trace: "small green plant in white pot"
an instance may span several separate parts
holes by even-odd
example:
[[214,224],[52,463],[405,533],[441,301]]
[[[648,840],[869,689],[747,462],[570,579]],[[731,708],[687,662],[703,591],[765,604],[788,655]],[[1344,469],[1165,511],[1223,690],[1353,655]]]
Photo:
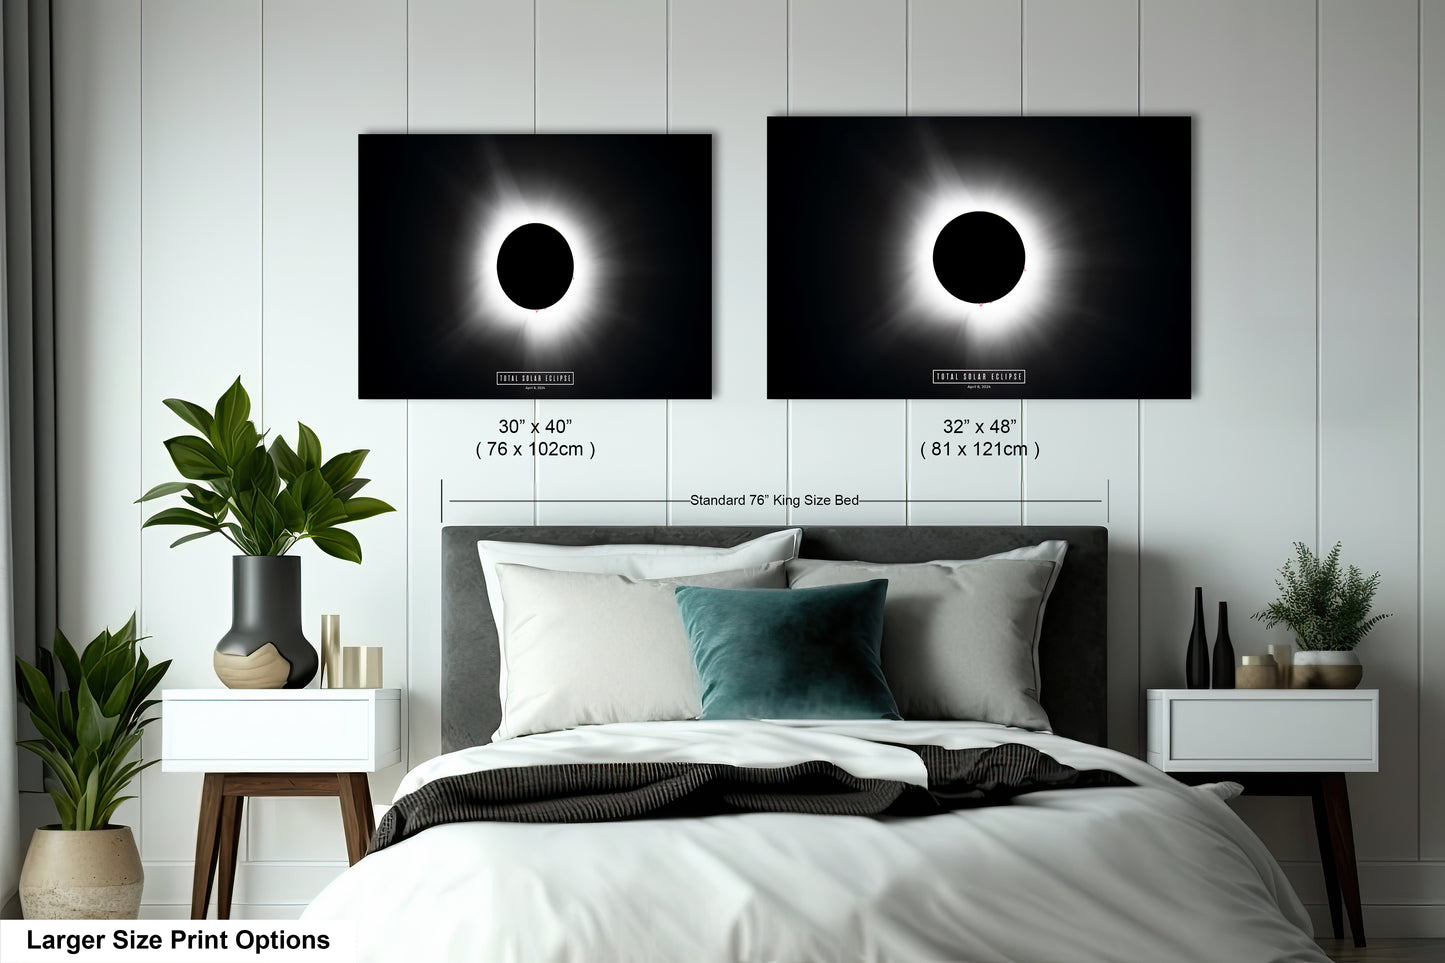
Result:
[[1294,656],[1291,685],[1295,688],[1356,688],[1363,677],[1363,668],[1354,649],[1379,622],[1391,616],[1387,613],[1372,614],[1373,601],[1382,578],[1378,571],[1367,578],[1357,566],[1344,567],[1341,561],[1342,544],[1338,542],[1324,558],[1317,557],[1304,542],[1294,542],[1295,558],[1285,563],[1276,580],[1280,595],[1264,609],[1251,616],[1271,628],[1284,624],[1295,632],[1298,650]]
[[[41,648],[34,666],[17,657],[17,693],[41,738],[19,741],[17,745],[38,755],[48,767],[46,782],[61,822],[35,830],[22,868],[19,893],[26,919],[135,919],[139,911],[145,875],[130,827],[111,825],[110,820],[121,803],[133,796],[122,795],[135,776],[155,762],[131,758],[151,717],[144,716],[159,701],[147,698],[159,683],[171,662],[152,665],[138,646],[134,614],[118,632],[104,631],[79,652],[58,631],[52,651]],[[58,686],[56,662],[66,685]]]

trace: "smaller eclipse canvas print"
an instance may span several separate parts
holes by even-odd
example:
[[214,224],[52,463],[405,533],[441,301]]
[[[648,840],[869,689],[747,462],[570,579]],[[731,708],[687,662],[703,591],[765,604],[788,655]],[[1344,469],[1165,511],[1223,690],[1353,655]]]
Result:
[[712,368],[712,148],[710,134],[450,135],[363,134],[359,151],[359,385],[362,398],[525,398],[648,399],[711,397]]
[[1192,125],[1189,117],[818,117],[768,118],[768,395],[773,398],[1188,398],[1191,393],[1191,295]]

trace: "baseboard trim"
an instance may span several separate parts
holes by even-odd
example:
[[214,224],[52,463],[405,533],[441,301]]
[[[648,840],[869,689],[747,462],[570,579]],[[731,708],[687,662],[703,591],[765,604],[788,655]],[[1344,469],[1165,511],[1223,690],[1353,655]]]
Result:
[[[292,905],[300,908],[305,906],[328,884],[347,868],[346,862],[242,862],[237,868],[233,905],[270,906]],[[143,905],[148,907],[183,905],[189,911],[193,879],[193,863],[189,861],[144,861],[145,879]]]

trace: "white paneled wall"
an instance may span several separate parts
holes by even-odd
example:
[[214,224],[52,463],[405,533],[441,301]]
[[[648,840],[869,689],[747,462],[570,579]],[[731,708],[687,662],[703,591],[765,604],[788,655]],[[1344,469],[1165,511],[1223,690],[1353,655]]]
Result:
[[[1363,649],[1370,683],[1383,689],[1383,773],[1351,780],[1371,931],[1445,935],[1445,787],[1432,735],[1445,722],[1438,510],[1424,498],[1445,474],[1445,409],[1430,377],[1445,370],[1435,278],[1445,271],[1440,113],[1445,104],[1445,0],[1089,0],[491,0],[59,1],[55,21],[57,318],[60,330],[61,626],[84,636],[140,605],[152,653],[176,659],[171,684],[210,684],[210,649],[228,622],[228,546],[204,542],[172,551],[162,533],[139,533],[134,496],[169,473],[161,441],[175,431],[163,397],[215,398],[238,373],[251,389],[261,424],[292,436],[302,418],[331,446],[370,447],[373,490],[400,510],[359,526],[367,562],[358,568],[305,549],[305,620],[340,610],[347,642],[383,644],[388,683],[407,685],[409,761],[439,751],[439,532],[444,523],[1098,523],[1110,526],[1110,725],[1117,748],[1138,750],[1140,687],[1180,682],[1191,587],[1230,602],[1236,648],[1256,652],[1272,639],[1246,617],[1265,602],[1291,541],[1346,542],[1349,558],[1385,574],[1381,605],[1394,613]],[[770,402],[766,396],[766,117],[784,113],[1192,114],[1195,126],[1194,397],[1188,401]],[[356,136],[364,131],[702,131],[715,135],[714,399],[671,402],[378,402],[356,400]],[[252,806],[237,899],[252,916],[291,916],[344,863],[337,811],[327,800],[270,800]],[[150,771],[127,821],[141,828],[150,915],[184,913],[197,791],[194,779]],[[919,456],[947,418],[1015,418],[1041,457],[955,465]],[[572,418],[571,436],[597,444],[596,460],[478,461],[476,443],[496,438],[499,418]],[[1287,862],[1308,902],[1322,899],[1304,809],[1285,800],[1243,800],[1239,808]],[[862,494],[860,508],[695,508],[675,500],[731,492]],[[395,788],[399,767],[373,780],[378,799]]]

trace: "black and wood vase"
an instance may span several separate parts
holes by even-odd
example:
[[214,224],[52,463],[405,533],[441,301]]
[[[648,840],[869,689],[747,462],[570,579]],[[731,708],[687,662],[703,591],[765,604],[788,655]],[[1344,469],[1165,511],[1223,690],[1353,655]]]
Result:
[[304,688],[316,674],[318,654],[301,630],[301,569],[299,556],[244,556],[233,556],[233,625],[216,646],[213,662],[217,676],[228,688]]
[[1217,628],[1212,657],[1212,672],[1213,689],[1232,689],[1236,687],[1235,662],[1235,655],[1229,633],[1227,622],[1227,602],[1220,601]]
[[1191,689],[1209,689],[1210,679],[1209,647],[1205,629],[1202,595],[1202,588],[1196,586],[1194,601],[1194,620],[1186,654],[1186,686]]

